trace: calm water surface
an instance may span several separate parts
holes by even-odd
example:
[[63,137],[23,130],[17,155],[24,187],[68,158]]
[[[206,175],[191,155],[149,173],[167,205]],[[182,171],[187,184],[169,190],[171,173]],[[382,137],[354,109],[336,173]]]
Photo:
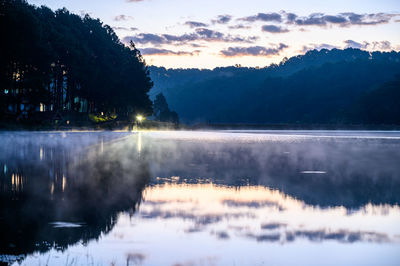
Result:
[[14,132],[0,132],[0,264],[19,265],[400,265],[400,132],[340,131],[234,131],[182,132],[54,132],[50,133]]

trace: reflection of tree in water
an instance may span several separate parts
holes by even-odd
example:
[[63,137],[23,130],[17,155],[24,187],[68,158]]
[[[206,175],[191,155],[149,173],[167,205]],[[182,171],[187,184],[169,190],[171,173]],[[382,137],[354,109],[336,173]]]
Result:
[[[149,178],[148,167],[146,163],[136,157],[135,149],[125,142],[123,147],[118,142],[108,145],[94,146],[85,150],[76,151],[80,142],[69,145],[47,145],[37,143],[33,142],[10,145],[2,149],[3,153],[0,157],[0,165],[2,169],[0,177],[0,254],[11,254],[15,255],[32,253],[36,251],[45,252],[52,248],[64,250],[69,246],[79,242],[86,243],[91,240],[99,238],[102,233],[106,234],[112,229],[116,222],[118,213],[122,211],[134,212],[141,200],[141,194]],[[56,228],[54,222],[64,222],[67,227],[60,224],[62,228]]]
[[154,148],[152,154],[154,159],[152,176],[166,177],[179,176],[180,182],[191,183],[196,183],[199,179],[210,178],[213,183],[232,186],[253,185],[262,185],[279,190],[284,193],[304,201],[308,204],[325,207],[334,206],[344,206],[348,208],[359,208],[369,203],[378,204],[400,204],[400,166],[398,162],[400,157],[400,142],[391,140],[345,140],[313,139],[293,142],[280,141],[276,142],[252,143],[227,142],[203,143],[174,141],[166,142],[153,142]]
[[[103,145],[102,138],[98,146],[89,146],[95,142],[82,137],[74,140],[69,135],[64,142],[50,138],[38,139],[29,134],[27,140],[4,138],[0,150],[0,254],[28,254],[36,251],[45,252],[53,247],[63,250],[78,242],[86,243],[110,231],[116,223],[118,213],[122,211],[134,212],[141,199],[141,194],[150,177],[180,177],[178,182],[197,183],[201,177],[217,184],[240,187],[247,184],[267,186],[310,204],[324,207],[341,206],[348,208],[359,208],[368,203],[377,204],[400,204],[400,166],[398,162],[400,147],[399,142],[388,140],[308,140],[294,142],[264,142],[258,143],[195,141],[179,141],[150,139],[143,136],[142,148],[136,145],[136,137]],[[286,234],[287,242],[296,237],[309,237],[315,239],[336,238],[342,241],[355,239],[355,235],[318,232],[297,231]],[[53,222],[69,222],[74,228],[55,228]],[[248,236],[261,241],[273,241],[263,235]],[[206,217],[205,222],[211,221]]]

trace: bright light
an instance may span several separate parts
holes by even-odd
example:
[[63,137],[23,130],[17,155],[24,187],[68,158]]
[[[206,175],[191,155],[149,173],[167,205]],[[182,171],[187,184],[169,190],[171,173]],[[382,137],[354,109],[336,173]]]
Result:
[[138,115],[137,114],[136,119],[138,122],[142,122],[144,119],[144,118],[142,115]]

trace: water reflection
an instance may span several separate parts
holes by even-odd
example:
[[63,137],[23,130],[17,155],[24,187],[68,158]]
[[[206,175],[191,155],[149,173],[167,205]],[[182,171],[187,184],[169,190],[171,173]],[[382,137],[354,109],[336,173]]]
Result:
[[398,205],[376,205],[368,204],[357,210],[349,213],[347,209],[343,207],[322,208],[306,204],[302,201],[275,190],[260,186],[244,186],[236,188],[212,184],[191,184],[165,183],[152,186],[144,191],[145,199],[140,208],[139,216],[143,219],[180,219],[188,223],[188,227],[183,229],[186,233],[193,233],[205,231],[215,234],[217,238],[226,239],[233,237],[249,238],[261,242],[276,242],[283,244],[294,241],[299,238],[319,242],[327,240],[334,240],[345,243],[364,242],[371,242],[382,243],[399,242],[400,229],[397,225],[400,220],[400,209]]
[[[72,259],[84,265],[121,265],[145,264],[150,265],[252,265],[264,263],[292,265],[297,264],[326,264],[324,260],[304,255],[318,247],[318,252],[337,264],[372,264],[381,260],[394,265],[400,260],[397,251],[400,241],[400,193],[400,143],[398,134],[357,135],[340,133],[338,137],[331,133],[274,134],[270,132],[139,132],[134,134],[113,132],[83,133],[23,133],[0,133],[0,215],[0,261],[18,261],[24,265],[46,264],[47,258],[54,265],[69,265]],[[332,254],[332,250],[345,254],[351,250],[345,263]],[[297,261],[290,261],[289,256],[297,257]],[[380,257],[378,251],[386,254],[386,258]]]
[[369,203],[378,204],[400,204],[400,198],[400,147],[400,141],[395,137],[375,136],[371,135],[360,138],[342,138],[314,135],[310,137],[302,135],[298,136],[259,134],[200,133],[192,134],[186,132],[173,134],[175,133],[149,133],[142,144],[150,151],[151,163],[151,175],[157,177],[161,180],[178,175],[183,183],[195,183],[210,179],[213,183],[232,186],[253,185],[261,185],[276,189],[304,201],[308,204],[328,207],[333,206],[344,206],[348,208],[359,208]]
[[[111,230],[117,221],[117,216],[120,211],[134,212],[141,199],[141,192],[149,178],[147,165],[139,160],[130,160],[113,153],[123,151],[121,145],[128,149],[134,149],[134,144],[115,142],[106,147],[103,141],[123,137],[123,134],[95,134],[91,135],[71,134],[67,137],[62,134],[22,134],[17,137],[13,135],[3,135],[0,153],[0,162],[5,170],[1,173],[0,180],[1,191],[0,196],[0,254],[18,255],[31,253],[36,251],[45,252],[53,248],[63,250],[76,243],[86,243],[90,240],[97,239]],[[97,143],[101,145],[92,145]]]

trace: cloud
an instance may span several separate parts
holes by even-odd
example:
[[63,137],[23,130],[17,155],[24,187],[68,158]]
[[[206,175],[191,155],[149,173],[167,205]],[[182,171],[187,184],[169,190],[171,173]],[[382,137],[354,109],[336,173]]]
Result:
[[314,50],[319,50],[317,51],[324,49],[330,50],[333,49],[340,49],[341,47],[324,43],[320,44],[314,44],[304,45],[301,50],[302,53],[306,53],[307,51]]
[[165,55],[169,55],[188,56],[192,56],[197,55],[202,51],[198,50],[195,50],[190,52],[186,51],[174,51],[166,49],[152,48],[142,48],[138,50],[140,50],[142,55],[160,55],[158,56]]
[[228,26],[229,29],[249,29],[252,27],[250,26],[241,24],[237,24],[237,25]]
[[231,21],[232,17],[231,15],[219,15],[216,19],[212,20],[212,23],[215,24],[226,24]]
[[394,47],[393,47],[389,41],[375,41],[369,44],[370,47],[372,47],[372,50],[398,50]]
[[131,20],[135,19],[131,16],[127,15],[120,14],[122,15],[119,15],[114,17],[114,21],[125,21]]
[[325,49],[329,50],[334,49],[338,49],[341,47],[337,46],[324,43],[323,43],[321,44],[314,45],[313,49],[320,50]]
[[196,28],[195,32],[187,34],[180,35],[176,35],[164,34],[160,35],[149,33],[141,33],[134,36],[127,36],[123,38],[123,42],[128,43],[131,41],[141,44],[148,44],[159,45],[168,44],[183,45],[189,42],[200,41],[214,42],[241,43],[252,43],[259,39],[259,37],[255,36],[244,37],[240,36],[234,36],[205,28]]
[[343,24],[347,22],[347,19],[341,16],[325,16],[324,14],[320,13],[315,13],[305,17],[297,18],[294,20],[288,22],[298,25],[305,26],[315,25],[320,26],[326,26],[328,22],[329,23],[338,24]]
[[354,41],[355,40],[345,40],[344,43],[345,43],[345,47],[344,48],[366,49],[373,50],[395,50],[395,49],[391,44],[389,41],[375,41],[371,43],[364,41],[362,43]]
[[377,25],[382,24],[389,23],[392,18],[398,14],[383,13],[359,14],[351,12],[346,13],[341,13],[337,15],[326,15],[323,13],[314,13],[304,17],[299,17],[294,14],[286,14],[287,22],[285,23],[298,25],[303,26],[317,26],[338,25],[344,27],[355,25]]
[[200,29],[196,29],[196,33],[199,37],[199,40],[227,42],[233,42],[248,43],[252,43],[260,38],[256,36],[251,36],[247,37],[227,35],[223,33],[205,28],[198,28]]
[[183,24],[186,25],[190,27],[191,28],[205,27],[209,26],[207,24],[200,22],[190,21],[188,21]]
[[190,41],[194,41],[198,39],[198,37],[197,35],[192,33],[192,34],[174,35],[167,34],[163,34],[162,37],[164,39],[165,43],[169,44],[175,42],[182,43],[182,44],[187,42]]
[[202,48],[207,47],[207,46],[194,43],[190,44],[190,46],[196,48],[200,48],[201,47]]
[[260,46],[242,47],[230,47],[227,49],[220,52],[223,56],[227,57],[246,56],[266,56],[277,55],[284,49],[288,47],[286,44],[281,43],[279,44],[269,48]]
[[379,24],[388,23],[391,19],[393,17],[397,15],[395,14],[382,13],[362,14],[358,14],[350,12],[351,13],[343,13],[340,15],[346,16],[351,23],[351,24],[360,25],[375,25]]
[[359,14],[352,12],[340,13],[335,15],[320,13],[313,13],[307,16],[298,16],[297,14],[283,11],[279,13],[258,13],[258,14],[238,19],[242,21],[253,22],[257,21],[272,22],[290,24],[300,26],[319,26],[324,27],[330,25],[337,25],[343,27],[348,27],[354,25],[377,25],[382,24],[389,23],[393,17],[399,16],[400,14],[394,13],[381,13]]
[[297,15],[293,13],[289,13],[283,12],[285,14],[286,18],[286,20],[290,22],[290,21],[294,21],[298,16]]
[[135,27],[122,27],[116,26],[118,27],[112,27],[113,30],[117,30],[130,31],[136,31],[139,29]]
[[258,21],[262,21],[266,22],[269,21],[282,22],[282,15],[281,15],[278,13],[258,13],[257,15],[240,18],[239,20],[250,22]]
[[393,50],[397,50],[390,42],[386,40],[384,41],[376,41],[369,43],[371,42],[362,41],[364,42],[359,42],[352,40],[346,40],[343,42],[345,46],[340,46],[323,43],[321,44],[311,44],[303,46],[301,50],[302,53],[306,53],[308,51],[312,50],[316,50],[329,49],[327,50],[336,49],[345,49],[350,48],[368,50],[385,50],[389,51]]
[[220,32],[212,30],[205,28],[198,28],[200,29],[196,29],[196,33],[199,35],[208,39],[219,39],[223,38],[224,34]]
[[150,43],[153,44],[164,44],[166,39],[161,36],[155,34],[147,33],[141,33],[135,36],[127,36],[123,38],[123,41],[126,43],[130,43],[128,42],[133,41],[137,43],[144,44]]
[[289,32],[289,30],[285,28],[279,27],[281,26],[269,25],[265,25],[263,26],[262,27],[262,31],[272,33],[284,33]]
[[368,44],[367,42],[361,43],[351,40],[347,40],[343,42],[346,44],[345,48],[352,48],[359,49],[363,49],[367,48]]

